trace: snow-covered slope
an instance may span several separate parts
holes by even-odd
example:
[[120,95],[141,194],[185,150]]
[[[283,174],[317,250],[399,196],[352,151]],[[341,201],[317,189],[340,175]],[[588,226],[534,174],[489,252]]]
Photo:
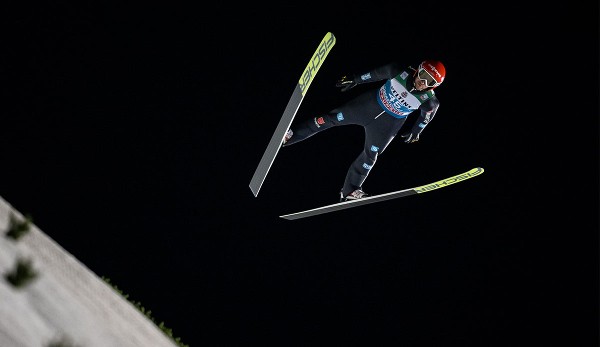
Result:
[[[11,214],[23,221],[25,217],[0,197],[0,290],[0,347],[45,347],[57,341],[68,342],[68,346],[101,347],[177,347],[176,343],[162,332],[153,322],[88,268],[40,230],[34,224],[30,224],[30,231],[17,241],[7,237],[5,233],[9,226]],[[26,259],[30,261],[37,275],[30,283],[20,288],[16,288],[5,279],[5,275],[14,270],[17,259]]]

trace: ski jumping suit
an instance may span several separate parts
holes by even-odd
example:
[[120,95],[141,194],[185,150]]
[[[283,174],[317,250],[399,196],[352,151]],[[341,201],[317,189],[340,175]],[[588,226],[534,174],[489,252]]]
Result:
[[363,150],[349,167],[342,190],[342,196],[346,196],[357,189],[362,189],[363,184],[378,158],[398,133],[411,113],[418,109],[420,113],[417,119],[407,124],[413,137],[418,139],[419,135],[434,117],[439,106],[439,101],[431,87],[419,92],[414,87],[414,80],[417,70],[411,67],[400,69],[395,63],[391,63],[353,77],[356,84],[361,84],[387,80],[377,91],[372,89],[359,95],[355,98],[323,115],[306,120],[291,128],[294,135],[282,146],[287,146],[297,143],[322,131],[337,126],[354,124],[362,126],[365,131],[365,140]]

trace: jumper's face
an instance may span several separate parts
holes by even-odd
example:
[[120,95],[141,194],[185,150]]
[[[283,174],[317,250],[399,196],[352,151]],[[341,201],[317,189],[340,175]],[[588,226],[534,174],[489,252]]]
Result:
[[426,82],[418,77],[418,74],[415,78],[414,83],[415,89],[418,89],[416,90],[421,91],[427,88],[427,86]]
[[424,69],[420,69],[416,75],[415,78],[414,85],[415,83],[415,88],[420,91],[430,87],[434,87],[438,84],[431,74]]

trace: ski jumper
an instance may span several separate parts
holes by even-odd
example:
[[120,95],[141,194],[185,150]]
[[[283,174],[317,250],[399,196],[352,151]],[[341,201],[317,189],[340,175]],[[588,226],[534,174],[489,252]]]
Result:
[[415,69],[411,67],[401,69],[394,62],[355,76],[354,81],[362,84],[387,80],[377,91],[372,89],[361,94],[355,98],[323,115],[302,122],[292,127],[293,135],[283,146],[288,146],[299,142],[327,129],[338,126],[355,124],[362,126],[365,131],[364,149],[352,163],[347,172],[342,190],[342,195],[346,196],[357,189],[361,189],[369,173],[374,166],[378,158],[398,133],[411,113],[416,110],[420,111],[416,120],[407,124],[414,135],[418,136],[434,117],[439,106],[439,101],[431,88],[418,92],[414,87]]

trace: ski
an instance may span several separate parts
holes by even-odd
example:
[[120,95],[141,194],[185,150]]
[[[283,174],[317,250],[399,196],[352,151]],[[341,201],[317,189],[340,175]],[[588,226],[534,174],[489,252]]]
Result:
[[441,188],[475,177],[483,173],[484,169],[479,166],[468,171],[445,179],[421,186],[393,192],[371,196],[365,198],[338,203],[304,211],[280,216],[282,218],[292,220],[308,217],[331,212],[350,208],[377,202],[418,194],[429,192]]
[[335,36],[329,31],[322,40],[305,69],[300,78],[267,147],[252,178],[249,187],[256,198],[280,148],[284,137],[292,122],[304,98],[309,87],[322,64],[336,42]]

